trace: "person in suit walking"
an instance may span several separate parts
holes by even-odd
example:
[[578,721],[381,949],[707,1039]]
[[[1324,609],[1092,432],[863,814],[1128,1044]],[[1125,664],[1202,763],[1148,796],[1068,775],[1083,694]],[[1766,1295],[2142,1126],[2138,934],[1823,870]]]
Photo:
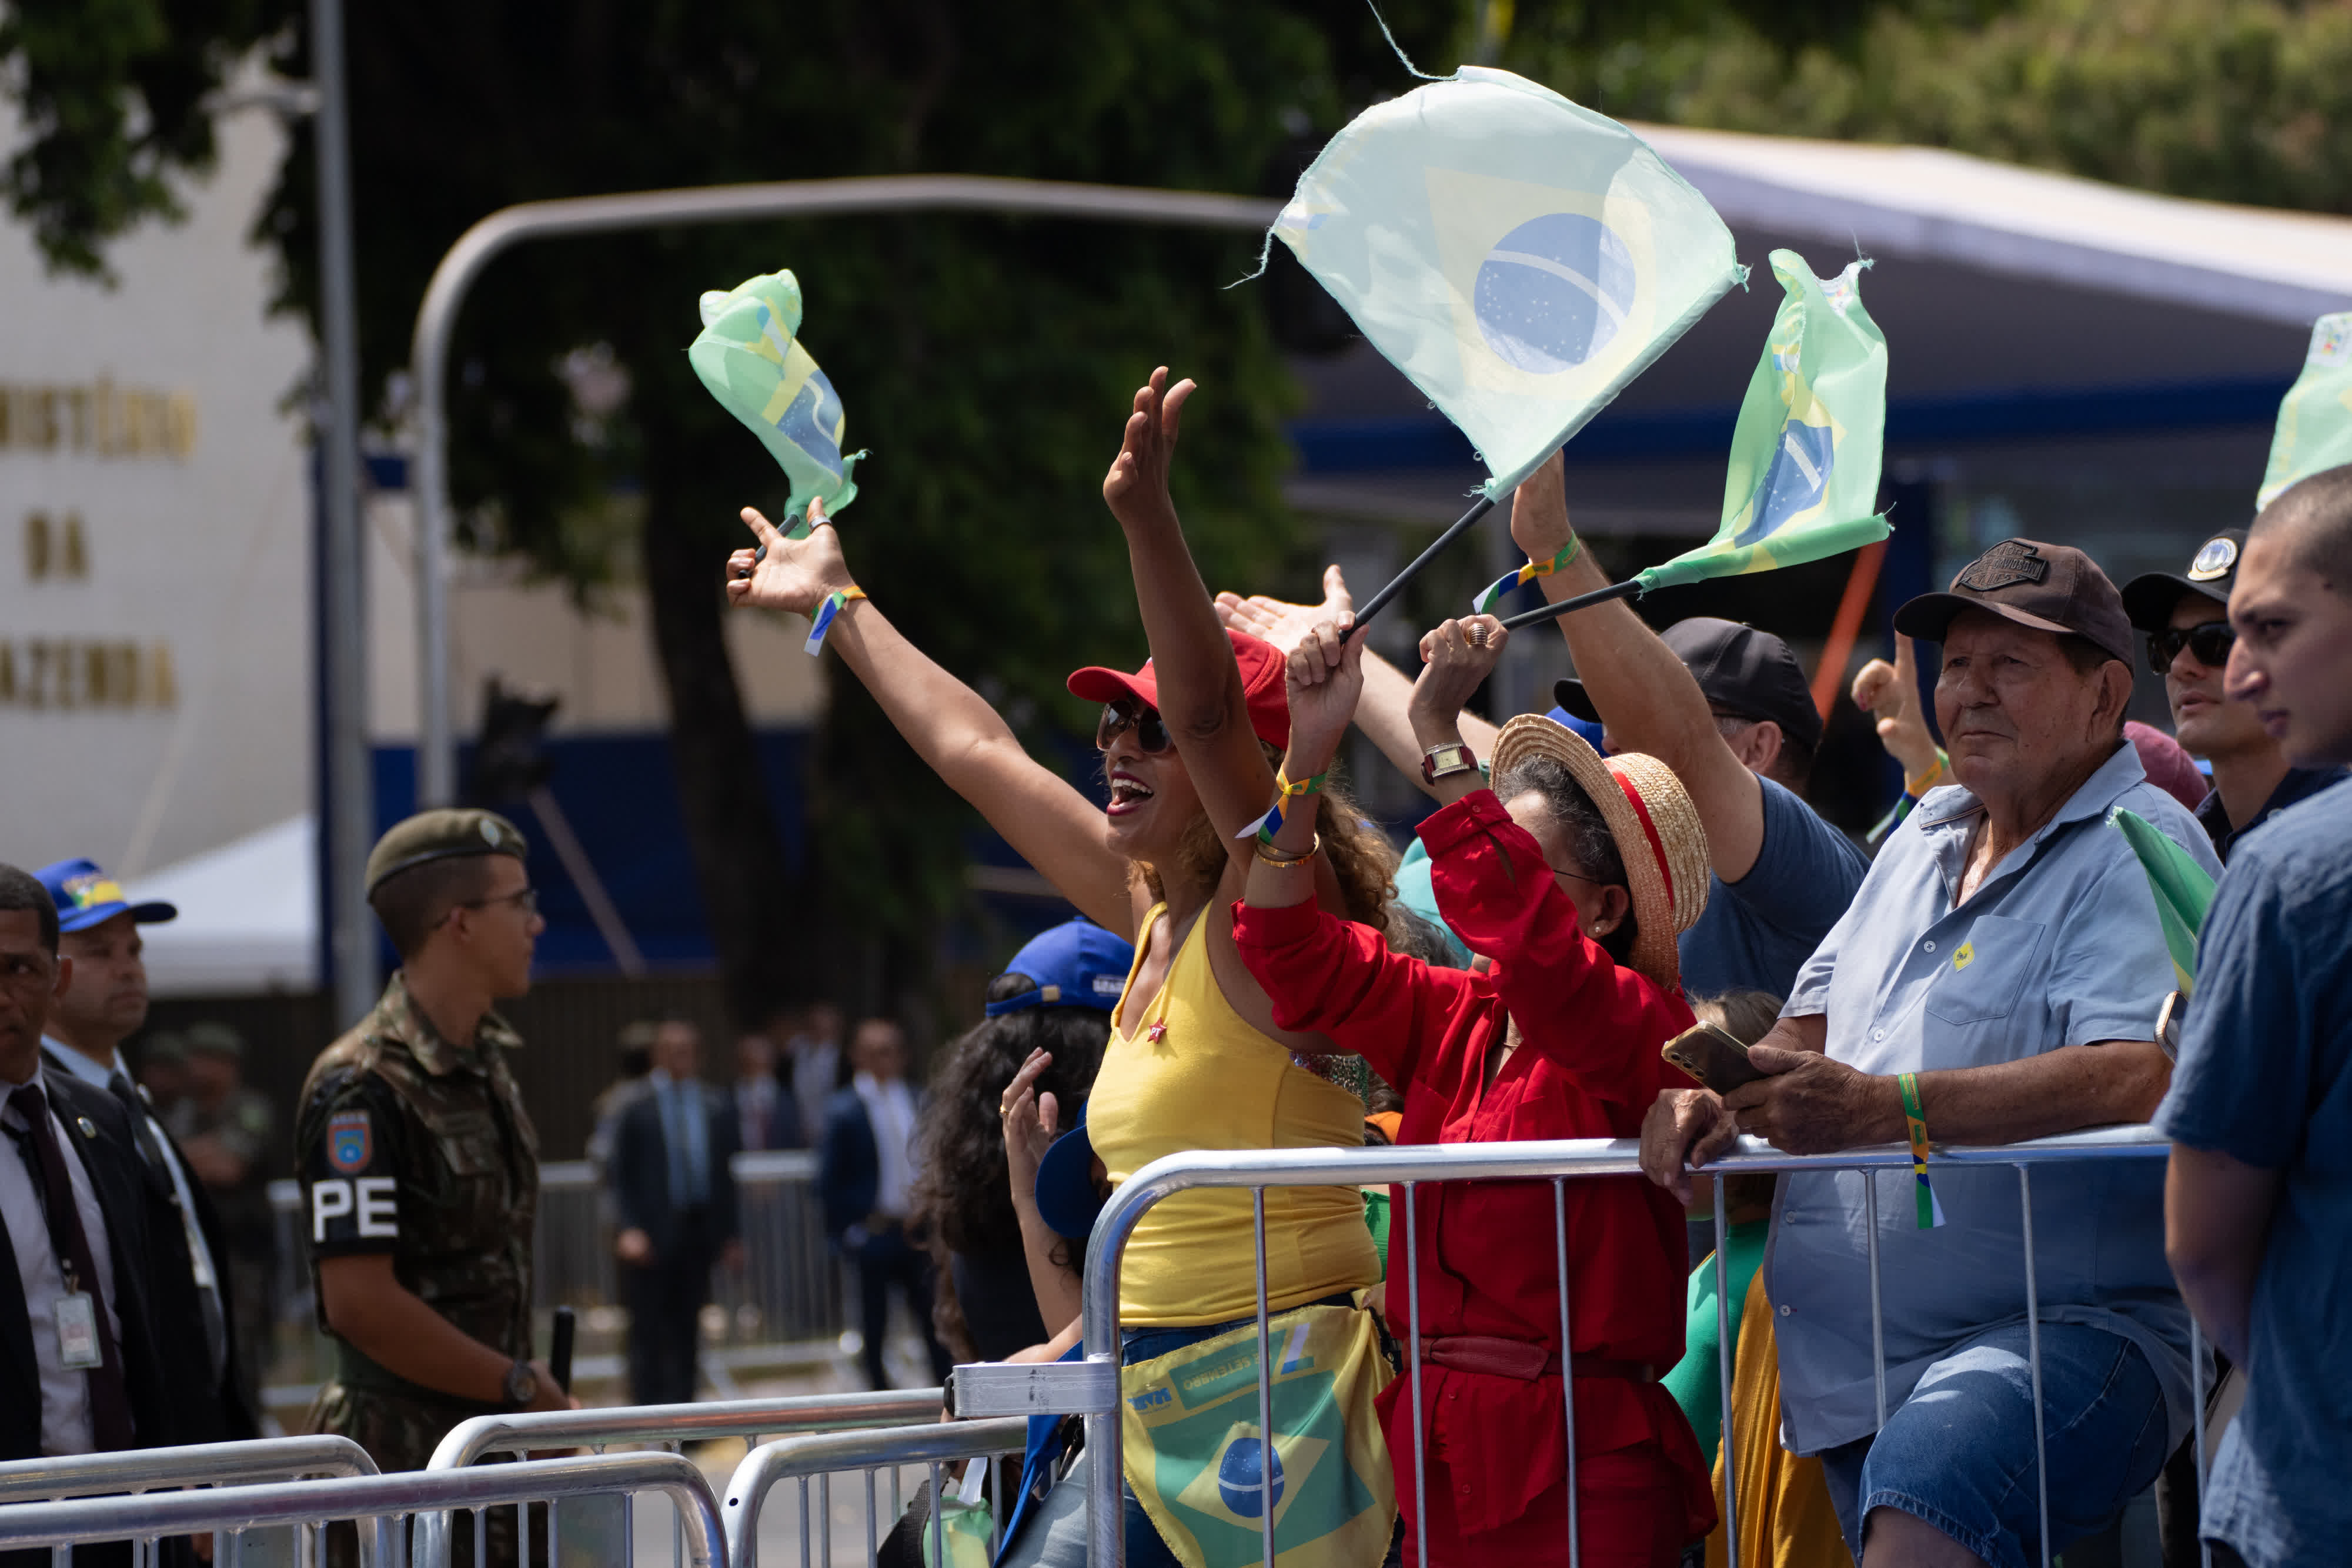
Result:
[[[59,955],[56,904],[42,883],[18,867],[0,865],[0,1240],[12,1260],[0,1270],[0,1459],[12,1460],[166,1445],[180,1440],[161,1373],[145,1290],[147,1202],[128,1116],[112,1098],[43,1064],[40,1041],[57,996],[70,981],[72,963]],[[130,1563],[126,1544],[80,1549],[79,1563]],[[0,1568],[34,1568],[49,1561],[47,1550],[0,1554]]]
[[739,1127],[740,1147],[748,1152],[804,1147],[802,1123],[790,1093],[778,1074],[776,1047],[768,1034],[757,1030],[741,1033],[736,1042],[737,1078],[730,1091]]
[[629,1356],[632,1398],[638,1404],[682,1404],[695,1398],[699,1312],[709,1300],[713,1263],[733,1270],[742,1263],[736,1185],[729,1164],[740,1141],[733,1101],[707,1089],[699,1078],[700,1035],[693,1024],[674,1019],[657,1026],[648,1089],[624,1112],[615,1134],[609,1187],[620,1228],[614,1248],[623,1266],[623,1295],[630,1312]]
[[903,1031],[894,1020],[877,1017],[861,1020],[852,1037],[853,1082],[828,1101],[819,1161],[819,1187],[829,1237],[856,1267],[859,1294],[863,1363],[871,1386],[888,1387],[882,1354],[888,1321],[887,1294],[894,1287],[902,1294],[926,1343],[935,1382],[943,1382],[951,1364],[933,1328],[931,1314],[933,1290],[928,1256],[907,1235],[915,1171],[918,1098],[906,1081],[907,1050]]
[[122,1111],[136,1148],[148,1210],[147,1242],[152,1257],[145,1276],[177,1430],[188,1443],[250,1439],[261,1434],[241,1367],[231,1285],[229,1238],[213,1197],[152,1105],[131,1082],[120,1046],[145,1024],[149,1001],[139,927],[177,916],[168,903],[131,903],[120,886],[91,861],[76,859],[55,862],[36,873],[54,900],[60,932],[59,947],[72,972],[51,1007],[42,1050],[52,1069],[110,1097]]

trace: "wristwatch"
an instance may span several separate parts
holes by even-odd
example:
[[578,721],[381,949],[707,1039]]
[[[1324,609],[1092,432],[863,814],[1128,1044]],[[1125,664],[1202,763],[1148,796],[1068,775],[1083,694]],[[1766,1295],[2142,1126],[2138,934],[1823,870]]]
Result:
[[1446,743],[1426,748],[1422,760],[1422,772],[1425,782],[1433,785],[1438,779],[1457,774],[1478,770],[1478,762],[1467,746],[1458,743]]
[[518,1359],[512,1364],[505,1376],[503,1393],[509,1410],[520,1410],[532,1402],[539,1391],[539,1375],[527,1360]]

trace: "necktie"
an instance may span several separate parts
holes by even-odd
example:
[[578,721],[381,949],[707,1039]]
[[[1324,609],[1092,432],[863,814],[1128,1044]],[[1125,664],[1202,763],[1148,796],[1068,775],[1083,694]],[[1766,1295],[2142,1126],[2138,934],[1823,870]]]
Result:
[[[23,1106],[41,1173],[42,1200],[52,1244],[70,1290],[82,1290],[98,1298],[100,1281],[89,1239],[80,1218],[65,1158],[57,1143],[43,1087],[37,1082],[17,1087],[12,1096]],[[101,1352],[101,1365],[87,1373],[94,1438],[100,1451],[119,1451],[134,1448],[136,1440],[121,1361],[103,1300],[96,1301],[96,1327]]]
[[121,1071],[110,1073],[107,1090],[125,1108],[142,1157],[166,1183],[173,1186],[174,1209],[180,1218],[206,1334],[206,1343],[215,1378],[226,1370],[226,1330],[216,1271],[207,1265],[208,1253],[195,1215],[180,1200],[179,1183],[145,1105]]

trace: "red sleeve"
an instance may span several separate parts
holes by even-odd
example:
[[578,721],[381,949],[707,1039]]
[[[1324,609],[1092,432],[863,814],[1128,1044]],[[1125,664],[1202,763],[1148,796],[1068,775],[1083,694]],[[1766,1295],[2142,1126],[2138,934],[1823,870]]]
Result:
[[1438,1055],[1434,1049],[1481,998],[1481,983],[1467,972],[1438,967],[1388,949],[1377,933],[1305,904],[1262,909],[1242,902],[1234,904],[1233,936],[1243,961],[1271,998],[1276,1023],[1286,1030],[1325,1034],[1342,1051],[1362,1054],[1381,1078],[1401,1089]]
[[1674,1031],[1658,1032],[1667,1014],[1682,1009],[1682,1002],[1632,968],[1621,967],[1581,931],[1573,902],[1560,890],[1534,838],[1511,820],[1492,790],[1481,789],[1424,820],[1419,833],[1431,856],[1433,886],[1442,915],[1467,946],[1493,960],[1488,978],[1520,1029],[1523,1042],[1551,1058],[1590,1094],[1622,1103],[1645,1105],[1655,1096],[1657,1050]]

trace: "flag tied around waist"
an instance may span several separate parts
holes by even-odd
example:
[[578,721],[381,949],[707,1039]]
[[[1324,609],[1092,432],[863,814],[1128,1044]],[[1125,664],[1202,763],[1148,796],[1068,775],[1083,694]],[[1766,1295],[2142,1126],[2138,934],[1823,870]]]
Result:
[[2148,882],[2179,991],[2186,997],[2192,993],[2200,933],[2216,890],[2216,880],[2181,847],[2141,816],[2118,808],[2110,816],[2142,864]]
[[1644,591],[1718,577],[1772,570],[1839,554],[1886,538],[1891,530],[1876,506],[1883,453],[1887,346],[1859,298],[1860,260],[1825,282],[1794,251],[1775,250],[1769,260],[1786,294],[1738,416],[1727,476],[1723,518],[1715,536],[1699,548],[1637,574]]
[[689,364],[719,403],[756,434],[784,471],[791,484],[786,537],[804,537],[809,501],[821,500],[828,518],[851,503],[857,492],[852,474],[863,452],[845,457],[840,447],[846,420],[840,396],[797,337],[803,316],[802,294],[793,273],[785,270],[748,279],[730,291],[707,291],[698,301],[703,328],[688,348]]
[[2326,469],[2352,463],[2352,311],[2324,316],[2316,320],[2303,371],[2282,402],[2264,477],[2255,500],[2259,510],[2297,481]]
[[1491,474],[1482,492],[1498,502],[1650,364],[1742,276],[1729,232],[1706,201],[1627,128],[1516,74],[1466,66],[1454,75],[1366,110],[1337,135],[1306,172],[1271,231],[1332,294],[1368,338],[1469,438]]

